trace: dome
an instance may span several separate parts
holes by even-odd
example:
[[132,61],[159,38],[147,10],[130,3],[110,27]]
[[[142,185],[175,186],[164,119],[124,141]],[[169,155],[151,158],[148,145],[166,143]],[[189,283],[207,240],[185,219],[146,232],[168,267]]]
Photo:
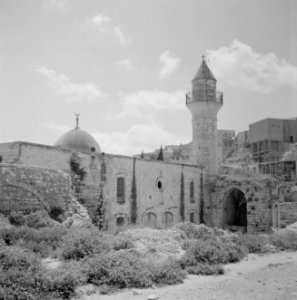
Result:
[[59,138],[55,144],[56,147],[60,147],[60,148],[72,150],[80,152],[98,153],[102,153],[99,145],[96,141],[90,134],[83,130],[82,130],[78,127],[76,127],[76,128],[66,133]]
[[77,119],[77,124],[75,129],[71,130],[60,137],[57,141],[54,146],[65,149],[74,150],[74,151],[92,153],[101,153],[101,150],[99,145],[96,141],[90,134],[85,131],[80,129],[78,125],[78,117]]

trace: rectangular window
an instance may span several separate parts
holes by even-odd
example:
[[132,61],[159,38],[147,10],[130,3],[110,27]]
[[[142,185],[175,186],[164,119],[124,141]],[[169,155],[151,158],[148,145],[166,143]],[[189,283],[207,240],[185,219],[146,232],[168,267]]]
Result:
[[123,177],[118,177],[117,180],[117,201],[120,205],[121,204],[125,202],[125,178]]
[[195,196],[194,183],[192,180],[190,183],[190,202],[193,203],[195,202]]
[[125,221],[124,217],[119,217],[116,219],[116,223],[118,227],[124,226],[125,222]]
[[196,213],[192,212],[190,214],[190,221],[191,223],[195,223],[195,214]]

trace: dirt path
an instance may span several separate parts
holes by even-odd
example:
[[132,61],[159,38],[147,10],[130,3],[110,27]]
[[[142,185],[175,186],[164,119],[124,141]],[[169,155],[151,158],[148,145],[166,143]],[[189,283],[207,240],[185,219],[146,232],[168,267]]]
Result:
[[236,264],[230,264],[225,266],[226,273],[222,276],[190,276],[185,280],[183,284],[152,289],[141,289],[125,290],[113,295],[100,295],[94,294],[83,298],[80,300],[142,300],[147,299],[148,295],[157,295],[159,300],[175,300],[179,299],[192,300],[232,300],[230,299],[243,300],[297,300],[297,252],[282,252],[278,253],[259,256],[257,255],[250,255],[244,260]]

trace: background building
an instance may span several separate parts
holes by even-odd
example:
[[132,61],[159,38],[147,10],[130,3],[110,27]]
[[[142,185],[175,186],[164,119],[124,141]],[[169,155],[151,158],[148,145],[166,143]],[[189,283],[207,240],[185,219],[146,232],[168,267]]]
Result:
[[276,161],[280,160],[285,152],[290,149],[290,145],[295,143],[297,140],[297,119],[278,119],[269,118],[253,123],[249,125],[249,137],[250,147],[253,159],[257,162]]
[[237,149],[241,149],[248,148],[249,146],[249,131],[247,130],[245,131],[239,132],[237,135]]
[[218,158],[218,162],[223,162],[226,158],[230,157],[237,147],[236,135],[234,130],[218,130],[218,155],[217,153]]

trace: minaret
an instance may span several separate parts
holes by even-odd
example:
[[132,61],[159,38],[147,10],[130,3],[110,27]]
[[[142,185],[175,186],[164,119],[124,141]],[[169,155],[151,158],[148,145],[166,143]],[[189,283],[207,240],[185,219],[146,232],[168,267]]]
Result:
[[201,65],[192,81],[192,91],[186,95],[186,104],[192,115],[193,136],[192,147],[192,158],[194,163],[200,164],[206,167],[208,174],[215,175],[218,173],[217,150],[217,114],[223,103],[223,93],[216,91],[216,80],[206,63],[203,55]]

